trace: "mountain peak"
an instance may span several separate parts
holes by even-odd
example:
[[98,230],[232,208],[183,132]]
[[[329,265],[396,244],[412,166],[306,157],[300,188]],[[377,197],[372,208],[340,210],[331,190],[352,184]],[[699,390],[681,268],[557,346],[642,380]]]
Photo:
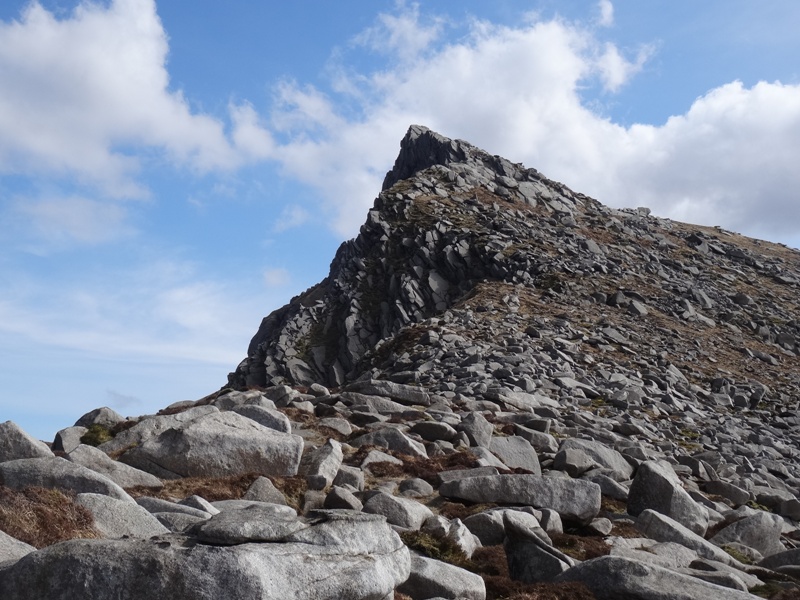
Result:
[[453,162],[460,162],[465,160],[469,149],[475,149],[471,145],[460,140],[452,140],[420,125],[411,125],[401,142],[401,149],[393,167],[387,174],[383,183],[382,190],[386,190],[399,181],[411,177],[418,172],[434,165],[441,165],[445,166]]

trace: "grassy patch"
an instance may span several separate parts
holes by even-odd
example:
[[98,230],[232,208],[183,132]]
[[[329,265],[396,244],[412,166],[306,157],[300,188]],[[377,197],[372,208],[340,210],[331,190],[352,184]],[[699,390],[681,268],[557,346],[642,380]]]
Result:
[[15,538],[38,548],[42,548],[58,542],[76,538],[96,538],[101,536],[94,528],[92,515],[88,510],[74,502],[74,497],[59,490],[30,487],[19,491],[0,486],[0,529]]
[[241,499],[245,492],[260,475],[255,473],[250,473],[243,475],[216,478],[208,477],[191,477],[172,480],[163,480],[164,487],[159,490],[153,488],[140,486],[125,489],[133,497],[149,496],[177,502],[193,495],[197,495],[211,502],[220,500]]
[[554,534],[550,536],[553,542],[554,547],[571,557],[582,561],[610,554],[610,547],[601,538],[590,536],[582,536],[566,533]]
[[108,428],[98,424],[93,424],[88,427],[87,432],[80,438],[80,442],[83,444],[96,447],[103,443],[110,441],[114,437]]
[[[383,448],[376,448],[401,460],[404,464],[397,464],[386,462],[373,463],[369,465],[370,472],[374,477],[383,478],[404,478],[413,477],[422,479],[437,487],[440,480],[438,474],[443,471],[474,468],[479,465],[474,455],[466,451],[459,451],[451,454],[426,458],[417,457],[393,452]],[[373,446],[363,446],[347,461],[351,464],[360,464],[371,450],[377,449]]]

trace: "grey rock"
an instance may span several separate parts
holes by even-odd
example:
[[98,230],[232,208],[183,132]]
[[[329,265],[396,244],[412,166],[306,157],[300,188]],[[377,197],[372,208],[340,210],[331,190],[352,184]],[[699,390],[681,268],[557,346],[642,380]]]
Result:
[[511,579],[528,583],[534,583],[550,581],[574,565],[575,561],[555,548],[533,529],[528,527],[521,514],[514,511],[504,511],[503,515],[505,534],[504,547],[507,557],[509,572]]
[[196,600],[212,600],[220,598],[293,598],[297,600],[368,600],[387,597],[410,573],[410,559],[407,548],[382,520],[358,520],[356,515],[330,517],[288,537],[285,543],[245,544],[224,547],[195,543],[189,538],[172,534],[149,540],[72,540],[31,553],[10,567],[0,567],[0,596],[5,600],[73,600],[78,597],[84,600],[143,600],[147,598],[192,598]]
[[94,526],[105,538],[120,538],[124,537],[147,538],[166,533],[170,531],[159,522],[160,521],[144,508],[134,503],[119,500],[100,494],[85,493],[77,495],[74,501],[90,511],[94,520]]
[[599,465],[608,470],[607,474],[617,481],[622,481],[629,480],[633,475],[634,469],[631,465],[620,453],[604,444],[593,440],[586,440],[578,438],[568,438],[561,443],[560,450],[579,450],[589,456]]
[[685,527],[676,521],[649,508],[641,513],[636,522],[636,526],[645,536],[660,542],[674,542],[692,550],[702,557],[740,568],[742,565],[721,549]]
[[267,428],[247,418],[232,412],[212,412],[165,431],[123,454],[119,459],[125,463],[163,478],[173,479],[180,477],[215,477],[256,472],[266,475],[292,476],[297,473],[303,449],[302,438]]
[[70,462],[60,457],[21,459],[0,463],[0,484],[13,489],[20,489],[31,486],[55,489],[69,490],[78,493],[96,493],[105,495],[121,500],[133,502],[132,498],[118,485],[106,477],[85,467]]
[[787,566],[800,566],[800,548],[796,548],[772,554],[766,557],[757,564],[761,567],[775,570],[780,567]]
[[11,420],[0,424],[0,463],[17,459],[34,458],[41,458],[52,457],[53,453],[49,449],[46,444],[30,436]]
[[232,545],[253,542],[279,542],[285,539],[290,535],[309,526],[295,515],[293,511],[287,513],[281,505],[256,504],[237,510],[230,510],[222,511],[207,520],[195,526],[192,531],[200,542],[218,545]]
[[97,448],[81,444],[67,454],[67,460],[90,469],[107,477],[121,487],[128,488],[139,486],[157,488],[163,487],[163,482],[153,475],[112,459],[102,451]]
[[695,600],[699,598],[706,600],[755,600],[757,596],[708,583],[686,575],[677,573],[671,570],[618,556],[604,556],[578,564],[558,577],[557,581],[575,581],[584,583],[595,595],[600,600],[616,600],[622,598],[641,600]]
[[441,440],[450,441],[457,436],[457,431],[451,425],[442,422],[428,421],[424,421],[415,424],[411,427],[410,432],[418,435],[423,439],[427,441],[432,441]]
[[143,496],[136,499],[136,504],[153,514],[168,512],[172,512],[189,515],[203,519],[209,519],[212,515],[210,512],[183,504],[153,497]]
[[257,405],[241,405],[233,408],[232,411],[256,422],[265,427],[284,433],[291,433],[291,425],[288,417],[284,414],[277,410]]
[[486,600],[486,591],[484,581],[480,576],[450,564],[414,554],[411,558],[411,566],[409,578],[398,587],[398,591],[409,596],[414,600],[426,600],[435,596],[448,599],[471,600]]
[[679,479],[669,464],[664,462],[649,461],[640,465],[629,491],[628,500],[628,511],[632,516],[637,516],[645,510],[651,509],[661,513],[677,521],[695,533],[702,536],[708,527],[708,513],[706,509],[695,502],[683,488]]
[[98,425],[108,430],[127,419],[112,409],[107,407],[103,407],[93,410],[85,414],[76,421],[74,425],[88,428],[92,425]]
[[254,481],[243,496],[244,500],[286,505],[287,503],[284,494],[276,488],[270,479],[262,476]]
[[324,509],[340,509],[360,511],[363,509],[363,503],[351,492],[345,488],[333,486],[326,496],[323,505]]
[[361,491],[364,489],[364,473],[360,468],[346,465],[342,465],[333,481],[333,485],[340,486],[349,486],[356,490]]
[[383,515],[390,524],[408,529],[419,530],[428,517],[433,515],[430,509],[415,500],[393,496],[384,492],[379,492],[367,500],[363,506],[363,512],[366,513]]
[[498,475],[476,477],[446,482],[440,486],[439,493],[443,496],[477,503],[488,502],[529,505],[539,508],[549,508],[555,510],[564,520],[588,523],[599,513],[601,496],[599,486],[593,483],[579,480],[548,478],[532,475]]
[[421,498],[429,496],[435,492],[433,488],[427,481],[417,478],[413,478],[402,481],[397,489],[403,496],[411,498]]
[[206,512],[212,516],[221,512],[209,502],[200,496],[196,495],[192,495],[178,502],[178,504]]
[[72,426],[61,430],[56,433],[52,445],[53,452],[69,452],[73,450],[77,447],[82,444],[81,439],[84,434],[89,430],[85,427],[79,426]]
[[538,457],[530,443],[520,436],[513,436],[509,437],[493,437],[488,448],[496,456],[510,469],[519,468],[525,469],[536,475],[541,475],[541,469]]
[[176,414],[144,417],[135,425],[119,433],[110,440],[97,447],[108,454],[120,453],[140,445],[146,440],[156,436],[169,429],[178,428],[187,423],[208,414],[220,412],[215,406],[197,406]]
[[200,517],[182,513],[170,512],[156,512],[151,514],[165,527],[172,533],[185,533],[199,523],[206,521],[208,517]]
[[350,442],[352,446],[359,447],[363,445],[375,445],[404,454],[423,458],[427,458],[427,453],[424,446],[420,443],[410,438],[397,429],[390,427],[384,428],[361,436]]
[[431,402],[429,393],[422,388],[418,387],[395,383],[389,381],[371,380],[369,381],[359,381],[348,385],[344,390],[365,394],[369,394],[387,397],[397,402],[408,405],[414,405],[429,406]]
[[457,429],[459,431],[464,431],[468,436],[471,445],[486,448],[490,447],[494,427],[480,413],[472,412],[463,418]]
[[5,562],[15,561],[36,550],[36,548],[11,536],[0,530],[0,570]]
[[745,505],[750,499],[750,493],[747,491],[731,483],[720,480],[713,480],[705,483],[704,488],[707,493],[714,494],[727,498],[737,506]]
[[783,521],[779,516],[769,513],[759,511],[753,515],[735,522],[722,529],[709,540],[713,543],[722,546],[731,543],[739,543],[754,549],[765,557],[782,552],[786,549],[780,541]]
[[305,476],[309,489],[316,490],[321,490],[330,486],[342,465],[343,455],[341,443],[333,439],[328,439],[328,441],[320,447],[308,453],[301,463],[301,472]]

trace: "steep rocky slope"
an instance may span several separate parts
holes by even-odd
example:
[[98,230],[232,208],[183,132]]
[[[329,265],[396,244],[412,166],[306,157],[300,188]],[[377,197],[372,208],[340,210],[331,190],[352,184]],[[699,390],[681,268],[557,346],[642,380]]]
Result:
[[[800,494],[797,403],[800,253],[729,232],[652,217],[646,209],[613,210],[535,171],[413,125],[358,237],[340,246],[326,279],[264,319],[244,359],[223,389],[195,402],[178,402],[154,415],[127,419],[106,408],[93,411],[59,433],[49,448],[9,422],[0,425],[0,598],[27,600],[31,598],[352,598],[677,599],[798,598]],[[57,536],[43,534],[42,520],[19,515],[53,515],[53,505],[64,505]]]

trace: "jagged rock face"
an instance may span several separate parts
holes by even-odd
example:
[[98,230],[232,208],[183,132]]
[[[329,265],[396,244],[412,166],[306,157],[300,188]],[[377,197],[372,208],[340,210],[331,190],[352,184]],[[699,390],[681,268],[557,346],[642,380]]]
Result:
[[[431,368],[439,335],[460,336],[454,344],[465,369],[520,344],[520,331],[545,342],[540,332],[553,334],[543,350],[557,362],[564,356],[576,357],[592,370],[629,366],[665,393],[672,385],[700,385],[708,390],[707,402],[740,409],[794,401],[799,378],[796,367],[800,322],[798,253],[780,245],[748,239],[717,228],[694,226],[652,217],[647,209],[614,210],[520,165],[414,125],[401,142],[401,151],[358,237],[341,245],[325,280],[264,319],[241,364],[228,380],[233,387],[321,383],[336,386],[365,376],[426,384],[433,393],[464,388]],[[529,392],[537,388],[535,377],[518,377],[518,365],[507,358],[495,367],[492,378]],[[561,377],[556,384],[597,398],[578,378]],[[471,387],[465,390],[483,395],[487,389]]]
[[[381,342],[398,334],[405,326],[422,321],[449,308],[455,300],[472,291],[477,282],[487,280],[532,283],[538,268],[528,260],[526,277],[518,278],[519,265],[509,259],[515,239],[535,236],[536,221],[527,214],[542,201],[556,214],[571,215],[582,200],[563,186],[548,180],[535,171],[486,153],[465,142],[451,140],[418,126],[412,126],[402,141],[400,153],[358,237],[341,245],[325,280],[264,319],[249,348],[247,357],[230,377],[230,384],[238,387],[272,385],[280,383],[303,384],[322,381],[338,386],[361,375],[361,359]],[[496,204],[498,200],[513,211],[508,215]]]

